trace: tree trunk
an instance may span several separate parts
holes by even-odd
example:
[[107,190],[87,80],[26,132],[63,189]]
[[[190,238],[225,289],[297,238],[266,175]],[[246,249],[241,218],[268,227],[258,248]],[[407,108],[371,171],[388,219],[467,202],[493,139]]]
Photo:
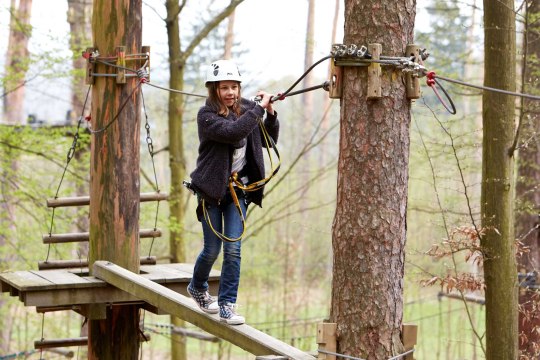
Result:
[[[410,101],[406,99],[405,89],[400,71],[394,68],[384,67],[382,74],[382,98],[377,100],[367,100],[367,70],[362,67],[345,67],[341,105],[340,150],[338,164],[337,204],[333,227],[334,268],[332,290],[331,320],[337,323],[338,353],[370,359],[387,359],[403,352],[401,334],[403,302],[404,250],[406,235],[406,219],[409,145]],[[383,55],[402,56],[408,43],[412,43],[416,3],[404,0],[394,1],[371,0],[367,1],[345,0],[345,44],[364,45],[365,41],[383,44]]]
[[[72,90],[71,101],[72,107],[66,117],[66,122],[71,125],[75,124],[78,120],[77,114],[84,116],[86,114],[79,114],[82,110],[87,90],[84,71],[86,67],[86,61],[81,55],[82,51],[92,44],[91,34],[92,4],[93,0],[68,0],[68,7],[67,18],[70,28],[70,48],[73,53],[73,57],[72,64],[74,72],[72,79]],[[90,96],[87,102],[87,110],[89,104],[91,104]]]
[[[540,198],[540,135],[540,107],[537,101],[522,99],[522,107],[520,115],[520,146],[518,160],[518,175],[516,185],[516,234],[523,244],[529,248],[529,252],[517,256],[519,272],[526,273],[537,271],[540,263]],[[526,7],[523,49],[523,70],[522,93],[532,93],[538,95],[539,81],[537,75],[540,70],[538,62],[540,55],[540,45],[537,40],[540,26],[535,20],[540,13],[540,1],[530,1]],[[540,317],[538,313],[539,300],[534,291],[522,290],[519,297],[520,310],[519,317],[519,328],[520,338],[519,347],[521,354],[534,358],[540,355],[536,345],[540,342],[540,336],[536,330],[540,325]]]
[[225,42],[223,59],[231,59],[232,57],[232,50],[234,43],[234,27],[235,17],[235,13],[234,11],[229,15],[228,19],[227,30],[225,38]]
[[[137,78],[127,78],[125,84],[117,84],[115,78],[97,77],[92,90],[92,129],[99,132],[92,134],[91,144],[90,187],[90,241],[89,268],[97,260],[108,260],[135,273],[139,273],[139,213],[140,183],[139,179],[140,153],[140,105]],[[125,54],[140,53],[142,34],[142,0],[125,0],[114,2],[103,0],[94,0],[92,28],[96,47],[102,56],[116,55],[116,47],[125,46]],[[139,341],[139,310],[136,305],[116,306],[106,305],[106,320],[89,320],[89,344],[88,355],[89,359],[138,359]],[[114,73],[117,69],[101,64],[96,64],[96,73]]]
[[[183,204],[184,194],[182,183],[186,176],[186,171],[183,141],[183,94],[169,92],[168,113],[169,151],[169,162],[171,177],[171,187],[169,199],[170,222],[175,225],[171,227],[169,243],[170,247],[171,263],[186,262],[185,247],[183,236],[183,228],[185,213]],[[179,14],[180,8],[178,0],[167,0],[166,4],[168,19],[166,26],[168,35],[170,71],[169,87],[173,89],[183,89],[185,61],[182,57],[180,38],[179,21],[173,14]],[[186,337],[179,334],[171,334],[171,360],[187,360],[186,345]],[[171,323],[177,327],[185,327],[185,322],[178,318],[171,316]]]
[[6,94],[3,99],[4,120],[9,124],[20,124],[24,121],[23,114],[23,110],[25,91],[24,83],[26,74],[29,66],[29,59],[28,42],[31,36],[32,29],[30,24],[32,0],[19,0],[19,4],[16,8],[16,0],[11,0],[11,11],[9,35],[5,66],[5,76],[6,80],[4,90]]
[[[514,229],[514,153],[510,151],[514,139],[515,101],[513,97],[493,92],[483,91],[483,151],[481,205],[482,226],[486,234],[480,237],[484,255],[484,274],[486,290],[486,356],[487,360],[498,359],[514,359],[518,358],[517,347],[518,324],[517,307],[517,276]],[[516,82],[515,67],[515,23],[514,4],[512,0],[489,1],[484,0],[485,62],[485,86],[514,91]]]
[[[17,8],[16,1],[12,0],[10,7],[11,14],[10,20],[8,44],[5,63],[5,79],[3,103],[3,118],[5,123],[12,125],[20,125],[23,121],[23,110],[25,91],[24,83],[29,64],[28,42],[32,33],[30,24],[32,0],[20,0]],[[2,229],[0,236],[0,249],[5,245],[5,237],[16,234],[15,202],[13,198],[13,190],[10,184],[15,183],[14,179],[18,169],[17,159],[9,148],[6,148],[4,156],[8,161],[3,162],[0,190],[2,199],[0,207],[0,225]],[[5,316],[0,316],[0,353],[8,353],[13,321],[11,312],[6,311]],[[5,265],[12,261],[13,255],[7,253],[0,260]],[[0,308],[5,308],[4,299],[0,299]],[[2,267],[0,271],[7,270]]]

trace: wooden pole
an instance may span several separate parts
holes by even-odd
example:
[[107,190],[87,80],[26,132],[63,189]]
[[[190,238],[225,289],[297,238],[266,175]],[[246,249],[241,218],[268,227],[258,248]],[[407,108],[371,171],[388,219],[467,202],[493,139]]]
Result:
[[[140,91],[135,88],[139,85],[137,77],[127,78],[125,84],[118,84],[115,77],[95,77],[92,92],[92,129],[97,132],[92,134],[91,143],[90,186],[90,218],[89,263],[90,267],[97,260],[113,261],[119,265],[136,273],[139,273],[139,211],[140,188],[139,184],[140,108]],[[107,315],[105,320],[88,320],[88,359],[110,360],[139,359],[139,309],[137,305],[111,306],[104,304],[97,304],[88,311]],[[95,47],[101,56],[114,56],[119,46],[124,46],[127,55],[141,52],[142,28],[142,0],[94,0],[93,5],[92,33]],[[117,73],[116,68],[96,62],[95,67],[96,74]]]
[[[336,353],[337,347],[337,337],[336,339],[337,323],[321,323],[317,325],[317,341],[320,350],[327,351],[327,352]],[[323,352],[319,352],[318,359],[323,360],[336,360],[336,355],[327,354]]]

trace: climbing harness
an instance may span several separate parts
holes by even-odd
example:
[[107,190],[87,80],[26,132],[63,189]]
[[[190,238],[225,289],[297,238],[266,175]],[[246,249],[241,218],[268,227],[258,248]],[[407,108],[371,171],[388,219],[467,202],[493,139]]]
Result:
[[[242,232],[237,238],[229,238],[215,229],[208,214],[206,203],[203,197],[201,203],[204,219],[214,234],[223,241],[234,242],[241,240],[245,232],[245,219],[236,191],[238,189],[244,192],[253,192],[262,189],[279,171],[281,164],[281,157],[274,141],[267,131],[261,118],[259,118],[259,125],[268,155],[271,167],[271,171],[269,175],[262,179],[246,185],[239,179],[239,174],[235,172],[229,177],[228,188],[234,204],[237,210],[242,223]],[[270,150],[271,147],[277,156],[277,165],[274,165],[274,160]],[[193,190],[187,182],[183,182],[188,189]]]

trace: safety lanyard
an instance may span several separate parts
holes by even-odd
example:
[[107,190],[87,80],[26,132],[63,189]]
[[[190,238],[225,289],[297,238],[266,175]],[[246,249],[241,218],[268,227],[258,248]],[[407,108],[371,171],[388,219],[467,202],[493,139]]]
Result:
[[[275,143],[271,136],[268,133],[261,118],[259,118],[259,124],[265,143],[272,171],[269,176],[263,179],[247,185],[245,185],[238,179],[238,175],[235,171],[230,177],[228,187],[235,206],[242,222],[242,232],[238,238],[230,238],[216,230],[212,224],[206,208],[204,198],[202,201],[203,212],[205,220],[214,234],[223,241],[234,242],[241,240],[246,230],[245,222],[245,218],[240,205],[238,197],[235,191],[234,186],[246,192],[253,192],[259,190],[269,182],[271,178],[275,176],[279,170],[281,163],[280,155]],[[271,154],[270,147],[273,149],[277,157],[277,166],[274,168],[274,161]]]

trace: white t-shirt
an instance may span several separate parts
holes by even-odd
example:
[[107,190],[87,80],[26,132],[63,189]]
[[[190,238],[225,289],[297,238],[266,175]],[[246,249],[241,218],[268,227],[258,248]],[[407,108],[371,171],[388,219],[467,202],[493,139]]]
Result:
[[[233,155],[232,166],[231,173],[239,172],[243,169],[247,162],[246,157],[246,150],[247,144],[242,147],[234,150]],[[247,183],[247,176],[244,177],[240,179],[244,184]]]

